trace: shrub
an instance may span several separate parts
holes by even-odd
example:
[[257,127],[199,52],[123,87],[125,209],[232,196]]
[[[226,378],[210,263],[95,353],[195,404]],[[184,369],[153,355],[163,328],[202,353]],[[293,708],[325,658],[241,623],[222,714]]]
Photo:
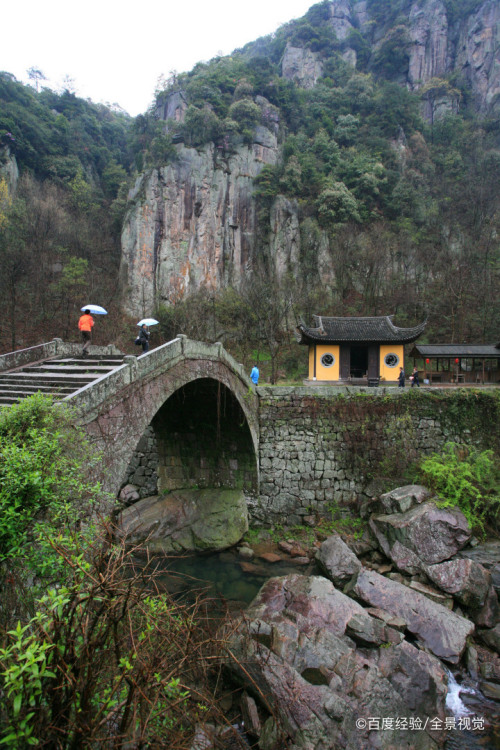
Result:
[[[52,529],[63,530],[88,514],[98,488],[88,478],[98,458],[90,456],[83,434],[71,425],[71,411],[61,404],[54,404],[50,398],[41,394],[36,394],[0,412],[0,561],[33,555],[36,551],[29,542]],[[38,562],[44,565],[47,561],[43,554]]]
[[484,532],[486,522],[496,527],[500,502],[499,485],[500,479],[500,468],[492,450],[479,451],[474,448],[447,442],[441,454],[434,453],[420,463],[421,481],[435,491],[441,499],[441,507],[456,506],[464,513],[471,527]]
[[124,544],[109,546],[110,530],[103,526],[102,532],[80,557],[63,542],[54,544],[55,550],[67,564],[66,585],[50,590],[38,601],[36,615],[25,625],[19,624],[4,634],[0,649],[0,690],[2,697],[0,712],[0,743],[15,750],[34,745],[58,749],[110,747],[166,747],[179,750],[190,746],[196,724],[201,720],[212,720],[228,725],[208,687],[210,675],[222,666],[224,642],[205,627],[210,621],[204,617],[204,602],[199,598],[191,605],[180,605],[164,594],[159,595],[152,566],[136,567],[136,549],[127,550]]

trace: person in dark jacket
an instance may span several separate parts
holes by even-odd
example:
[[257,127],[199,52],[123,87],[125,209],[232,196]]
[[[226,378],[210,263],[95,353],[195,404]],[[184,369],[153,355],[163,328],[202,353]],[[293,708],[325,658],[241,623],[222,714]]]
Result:
[[417,367],[414,367],[411,377],[412,385],[411,384],[412,389],[415,385],[418,387],[420,387],[418,370]]
[[141,344],[143,354],[149,350],[149,341],[150,333],[147,328],[146,324],[143,324],[140,329],[139,335],[139,339]]
[[398,379],[398,387],[403,388],[405,387],[405,373],[403,367],[400,367],[400,369]]

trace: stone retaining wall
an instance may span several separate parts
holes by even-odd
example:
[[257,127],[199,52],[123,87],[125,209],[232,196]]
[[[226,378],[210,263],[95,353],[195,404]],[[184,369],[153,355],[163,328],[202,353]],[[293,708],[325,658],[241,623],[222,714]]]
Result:
[[482,448],[500,446],[499,405],[498,391],[494,389],[481,391],[425,389],[400,391],[396,388],[355,388],[309,387],[283,388],[260,387],[260,448],[259,452],[260,496],[252,503],[251,512],[255,523],[299,523],[303,517],[317,513],[328,513],[333,505],[358,514],[363,504],[386,488],[392,477],[403,472],[410,462],[422,455],[441,450],[447,441],[476,444]]

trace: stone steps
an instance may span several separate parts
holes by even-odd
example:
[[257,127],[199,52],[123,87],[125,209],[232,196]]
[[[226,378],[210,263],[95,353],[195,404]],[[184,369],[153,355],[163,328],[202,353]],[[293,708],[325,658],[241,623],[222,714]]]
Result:
[[93,357],[79,357],[39,361],[27,366],[6,372],[0,373],[0,405],[10,405],[39,392],[52,396],[58,400],[73,393],[123,364],[123,356],[111,356]]

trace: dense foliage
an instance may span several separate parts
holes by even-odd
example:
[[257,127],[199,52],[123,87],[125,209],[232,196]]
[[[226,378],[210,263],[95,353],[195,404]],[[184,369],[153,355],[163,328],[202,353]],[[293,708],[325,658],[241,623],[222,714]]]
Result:
[[0,561],[29,559],[34,571],[41,569],[48,571],[49,565],[45,540],[47,534],[59,533],[88,517],[97,490],[89,478],[97,460],[86,452],[84,436],[71,425],[71,411],[52,403],[51,399],[41,394],[36,395],[0,412]]
[[440,454],[436,453],[424,459],[420,465],[420,480],[436,492],[443,506],[456,506],[463,512],[472,528],[483,533],[488,529],[498,531],[498,525],[500,505],[499,485],[500,479],[500,471],[497,458],[492,450],[480,451],[474,448],[448,442]]
[[[330,2],[315,4],[302,19],[285,24],[277,32],[227,56],[199,64],[188,73],[173,75],[156,97],[159,108],[174,94],[182,98],[187,108],[184,121],[166,123],[173,143],[183,141],[189,146],[200,146],[212,140],[220,154],[227,155],[251,139],[256,124],[277,132],[283,157],[275,166],[264,166],[255,186],[259,220],[259,254],[269,275],[274,269],[268,249],[271,209],[281,194],[296,204],[300,221],[301,259],[294,307],[306,319],[311,311],[326,314],[379,314],[396,312],[399,324],[411,324],[428,317],[427,335],[431,340],[468,341],[494,341],[500,317],[498,288],[499,272],[500,191],[497,178],[500,161],[500,128],[497,116],[477,115],[468,82],[456,75],[430,81],[413,94],[402,83],[408,67],[408,0],[368,3],[373,22],[362,30],[353,28],[343,41],[336,38],[329,20]],[[324,71],[313,87],[303,88],[281,76],[281,60],[288,44],[312,52]],[[478,2],[451,0],[445,5],[452,24],[477,8]],[[356,50],[356,68],[342,58],[347,49]]]
[[[36,395],[0,414],[0,745],[17,750],[32,746],[60,749],[107,747],[190,747],[198,721],[216,721],[232,733],[230,721],[217,706],[215,691],[224,658],[224,639],[215,634],[215,626],[201,597],[183,605],[160,592],[153,564],[146,559],[139,564],[136,549],[125,547],[125,539],[111,544],[115,529],[96,515],[104,496],[88,479],[98,458],[89,441],[72,426],[68,410]],[[243,746],[235,736],[234,747]]]
[[[133,156],[130,135],[131,118],[124,113],[79,98],[67,90],[59,94],[44,88],[39,92],[18,82],[9,73],[0,73],[0,260],[2,268],[0,287],[4,310],[4,323],[0,331],[0,350],[7,350],[59,336],[67,339],[76,326],[80,307],[95,296],[105,305],[118,306],[118,270],[120,255],[120,232]],[[8,184],[7,174],[14,156],[20,175],[17,184]]]

